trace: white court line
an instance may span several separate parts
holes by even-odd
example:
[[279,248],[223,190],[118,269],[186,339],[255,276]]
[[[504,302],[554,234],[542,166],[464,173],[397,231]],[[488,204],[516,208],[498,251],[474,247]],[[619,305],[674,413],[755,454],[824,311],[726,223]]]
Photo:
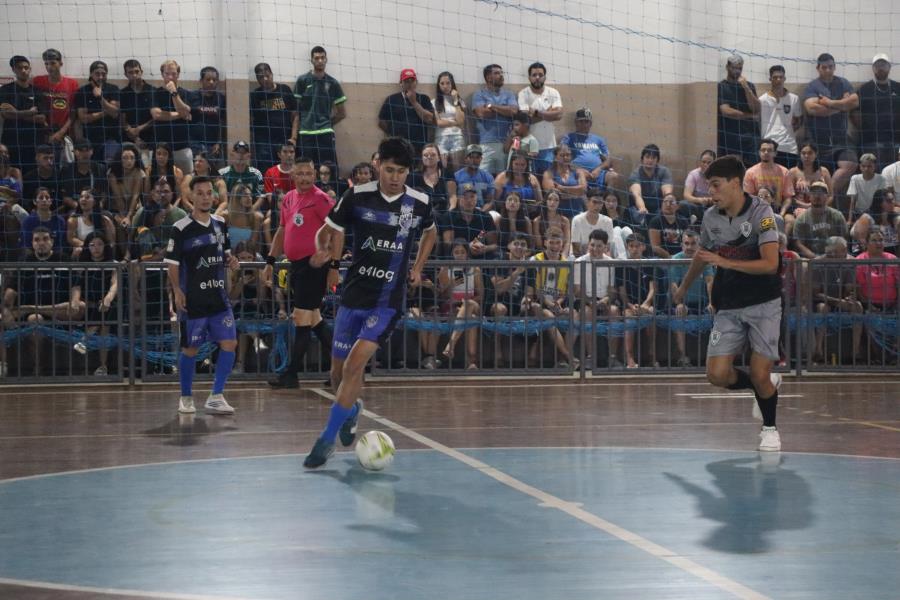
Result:
[[0,578],[0,585],[9,585],[32,588],[109,595],[118,595],[167,600],[250,600],[242,597],[201,595],[177,593],[149,592],[128,589],[106,588],[60,584],[36,581]]
[[[770,600],[768,597],[756,591],[630,531],[603,519],[585,510],[578,504],[565,501],[553,495],[525,483],[483,462],[442,444],[368,410],[364,409],[362,414],[371,419],[407,437],[471,467],[507,486],[540,501],[541,505],[559,510],[591,526],[617,538],[655,557],[667,562],[743,600]],[[334,400],[334,395],[322,389],[312,389],[311,391],[327,399]]]
[[[683,396],[693,398],[755,398],[754,394],[744,393],[731,394],[709,393],[675,393],[674,396]],[[802,394],[779,394],[779,399],[788,398],[800,398],[805,396]]]

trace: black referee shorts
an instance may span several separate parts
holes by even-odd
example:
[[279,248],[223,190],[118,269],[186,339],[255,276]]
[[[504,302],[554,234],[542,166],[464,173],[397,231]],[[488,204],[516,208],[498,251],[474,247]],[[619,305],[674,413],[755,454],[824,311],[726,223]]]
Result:
[[291,305],[292,309],[307,310],[316,310],[321,308],[322,302],[327,289],[327,277],[330,265],[326,262],[322,267],[316,268],[309,265],[309,257],[296,261],[291,261],[290,276]]

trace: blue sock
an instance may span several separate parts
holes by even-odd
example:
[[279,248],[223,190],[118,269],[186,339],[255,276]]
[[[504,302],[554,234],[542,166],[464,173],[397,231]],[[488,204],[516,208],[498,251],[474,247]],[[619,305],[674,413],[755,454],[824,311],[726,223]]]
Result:
[[220,349],[215,368],[215,374],[212,394],[222,394],[226,381],[231,372],[235,362],[235,352],[231,351],[225,351]]
[[334,443],[339,431],[341,427],[347,419],[355,415],[358,410],[358,405],[354,405],[352,408],[346,409],[336,402],[332,406],[327,424],[320,437],[330,443]]
[[178,366],[179,370],[179,377],[181,388],[181,396],[192,396],[192,383],[195,371],[196,360],[196,356],[188,356],[182,353],[179,356]]

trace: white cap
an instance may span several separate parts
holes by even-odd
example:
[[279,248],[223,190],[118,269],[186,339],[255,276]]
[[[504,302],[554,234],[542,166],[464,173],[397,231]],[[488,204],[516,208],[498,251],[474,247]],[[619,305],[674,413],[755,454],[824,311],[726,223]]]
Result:
[[891,63],[890,59],[888,55],[884,53],[879,53],[874,56],[872,60],[873,65],[879,61],[883,60],[884,61],[890,64]]

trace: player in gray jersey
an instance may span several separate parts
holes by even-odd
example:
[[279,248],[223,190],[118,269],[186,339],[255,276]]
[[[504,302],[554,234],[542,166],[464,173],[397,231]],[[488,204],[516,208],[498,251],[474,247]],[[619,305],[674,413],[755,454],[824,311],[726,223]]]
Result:
[[[695,255],[687,273],[673,295],[673,302],[680,303],[691,284],[709,263],[716,267],[711,303],[716,311],[707,352],[707,379],[714,385],[734,390],[753,389],[757,397],[753,415],[763,420],[759,451],[779,451],[781,447],[780,435],[776,427],[776,408],[781,376],[771,372],[773,363],[779,356],[780,321],[782,310],[780,269],[781,264],[776,223],[773,212],[767,203],[743,192],[744,165],[736,156],[724,156],[713,162],[706,172],[714,205],[705,212],[701,234],[701,249]],[[749,372],[734,367],[733,363],[749,340],[752,352]]]

